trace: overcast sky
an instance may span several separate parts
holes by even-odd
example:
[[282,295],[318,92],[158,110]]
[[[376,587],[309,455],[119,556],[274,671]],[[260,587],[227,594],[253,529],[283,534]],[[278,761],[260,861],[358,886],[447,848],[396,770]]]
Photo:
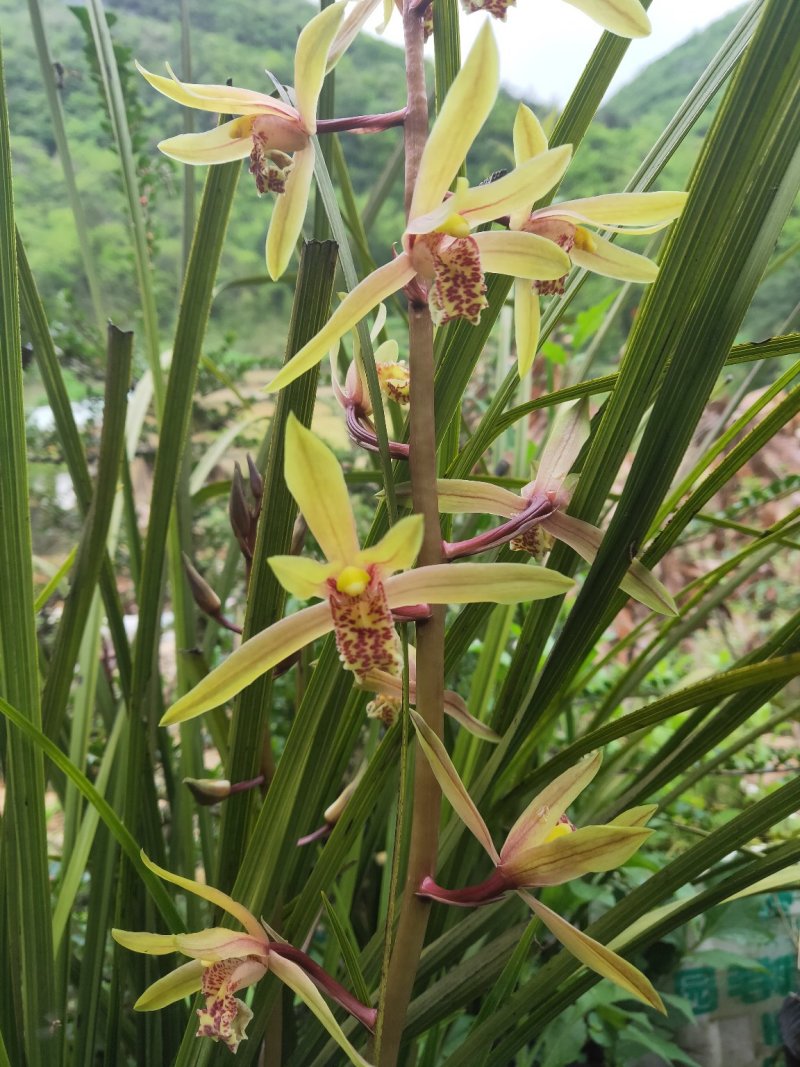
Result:
[[[560,0],[518,0],[518,6],[509,10],[506,24],[493,20],[502,55],[503,85],[516,95],[523,95],[543,103],[562,103],[566,100],[599,38],[601,29],[581,12]],[[631,80],[639,70],[724,14],[741,6],[743,0],[654,0],[649,10],[654,33],[648,38],[633,41],[611,86],[611,91]],[[462,17],[463,36],[467,45],[473,40],[485,15],[474,14]],[[387,39],[400,43],[402,38],[399,16],[395,14],[386,35]]]

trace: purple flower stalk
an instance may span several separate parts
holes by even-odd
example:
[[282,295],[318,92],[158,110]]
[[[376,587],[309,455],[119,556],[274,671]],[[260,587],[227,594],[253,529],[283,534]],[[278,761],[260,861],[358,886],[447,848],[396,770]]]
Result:
[[548,517],[558,510],[559,502],[554,493],[537,493],[529,501],[526,507],[503,523],[472,538],[456,542],[442,541],[444,558],[451,560],[472,555],[503,545]]

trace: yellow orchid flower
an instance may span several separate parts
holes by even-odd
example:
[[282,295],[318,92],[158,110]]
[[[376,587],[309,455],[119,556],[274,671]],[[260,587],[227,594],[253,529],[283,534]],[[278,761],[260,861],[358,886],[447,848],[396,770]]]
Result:
[[309,21],[299,35],[295,55],[295,106],[259,92],[230,86],[190,84],[179,81],[168,66],[170,78],[152,74],[137,63],[137,69],[158,92],[186,106],[206,111],[239,116],[214,129],[201,133],[184,134],[161,141],[157,146],[166,155],[190,166],[229,162],[248,157],[259,193],[269,191],[277,194],[266,242],[266,260],[268,272],[273,279],[279,278],[286,269],[301,232],[314,170],[315,155],[311,137],[317,130],[316,108],[325,75],[329,52],[343,19],[346,0],[338,0]]
[[452,195],[447,192],[494,103],[499,85],[498,52],[489,24],[483,26],[471,51],[450,88],[423,151],[400,253],[393,261],[375,270],[349,293],[334,312],[326,325],[284,366],[267,388],[272,391],[281,389],[321,360],[337,342],[378,304],[419,276],[426,288],[433,321],[441,325],[458,316],[476,324],[485,305],[485,270],[530,280],[555,280],[569,270],[569,259],[550,239],[522,231],[470,233],[479,224],[511,215],[527,208],[560,180],[571,158],[569,145],[540,153],[497,181],[470,188],[463,179]]
[[422,539],[422,517],[404,517],[375,545],[361,550],[343,472],[333,452],[290,414],[286,430],[285,475],[287,484],[327,562],[293,556],[272,556],[268,561],[282,587],[299,598],[321,597],[322,602],[290,615],[251,638],[165,713],[161,725],[188,720],[225,702],[261,675],[313,640],[334,630],[342,664],[361,678],[374,668],[396,673],[399,667],[398,641],[391,612],[420,605],[476,602],[513,603],[564,594],[575,583],[552,571],[520,564],[439,564],[407,570],[415,561]]
[[[539,235],[553,242],[566,252],[572,264],[604,276],[626,281],[650,283],[657,277],[658,266],[651,260],[589,232],[587,226],[624,233],[641,235],[654,233],[664,228],[680,215],[688,194],[680,191],[609,194],[562,202],[531,212],[533,201],[509,217],[512,230]],[[515,283],[515,332],[520,378],[531,368],[538,345],[540,326],[539,296],[564,293],[566,274],[560,278],[536,280],[531,284],[520,278]],[[521,103],[516,114],[513,134],[515,159],[518,167],[548,152],[547,137],[532,111]]]
[[180,966],[148,987],[133,1006],[138,1011],[158,1010],[201,991],[206,1005],[197,1012],[199,1023],[197,1036],[222,1041],[233,1054],[246,1036],[246,1028],[253,1014],[249,1006],[235,996],[237,992],[256,983],[269,971],[296,993],[317,1017],[356,1067],[370,1066],[350,1043],[318,991],[318,986],[370,1030],[374,1028],[376,1012],[359,1001],[303,952],[286,943],[241,905],[220,890],[172,873],[156,865],[142,851],[141,858],[145,865],[158,876],[220,908],[239,922],[245,932],[219,927],[186,934],[155,934],[114,929],[111,934],[117,943],[130,950],[150,955],[163,955],[178,952],[191,958],[191,962]]
[[595,777],[602,760],[599,752],[560,775],[530,802],[509,833],[499,853],[496,849],[488,828],[456,770],[441,740],[416,712],[411,711],[418,742],[447,800],[488,854],[496,869],[480,884],[455,890],[442,889],[429,875],[423,879],[417,892],[420,896],[459,906],[478,906],[499,900],[507,891],[516,891],[556,938],[583,964],[663,1013],[663,1002],[646,976],[614,952],[575,928],[525,890],[562,884],[586,873],[609,871],[627,862],[651,833],[644,825],[656,810],[656,805],[633,808],[621,814],[607,824],[575,828],[565,815],[566,809]]
[[[500,486],[475,479],[451,479],[437,481],[439,510],[449,514],[490,514],[505,517],[508,522],[464,542],[444,543],[445,556],[453,559],[483,551],[508,542],[513,549],[526,552],[540,560],[552,546],[553,539],[562,540],[589,564],[595,560],[604,535],[598,527],[565,513],[577,479],[568,475],[589,433],[588,413],[584,403],[577,403],[564,409],[558,417],[551,436],[544,448],[533,480],[525,486],[518,495]],[[619,585],[632,597],[656,613],[679,615],[673,599],[661,582],[638,560],[634,560]],[[406,489],[402,487],[399,495],[405,495]]]

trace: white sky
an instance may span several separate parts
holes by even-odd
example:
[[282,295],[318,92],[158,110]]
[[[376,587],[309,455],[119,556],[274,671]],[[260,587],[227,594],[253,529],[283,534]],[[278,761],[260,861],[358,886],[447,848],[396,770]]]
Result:
[[[517,0],[518,7],[509,9],[507,23],[493,21],[502,56],[503,85],[515,95],[523,95],[543,103],[564,103],[603,31],[584,14],[561,0]],[[633,41],[611,86],[611,92],[632,79],[642,68],[721,16],[742,5],[743,0],[654,0],[649,9],[653,30],[651,37]],[[477,13],[467,17],[462,15],[462,29],[465,48],[472,42],[484,17]],[[402,36],[399,17],[394,15],[384,38],[401,44]]]

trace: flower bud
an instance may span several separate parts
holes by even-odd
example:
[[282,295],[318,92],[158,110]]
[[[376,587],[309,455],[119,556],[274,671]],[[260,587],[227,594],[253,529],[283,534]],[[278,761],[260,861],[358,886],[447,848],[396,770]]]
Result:
[[183,779],[183,783],[187,786],[197,802],[204,806],[211,806],[218,803],[231,795],[231,782],[225,779],[196,779],[187,777]]
[[247,459],[250,486],[256,504],[260,505],[261,499],[263,495],[264,485],[263,478],[250,453],[248,451]]
[[218,615],[222,605],[219,597],[196,569],[186,554],[182,553],[183,564],[193,598],[198,608],[207,615],[214,617]]
[[247,559],[251,559],[253,550],[253,518],[245,496],[243,477],[238,463],[236,463],[233,476],[229,501],[229,515],[231,526],[242,551]]

